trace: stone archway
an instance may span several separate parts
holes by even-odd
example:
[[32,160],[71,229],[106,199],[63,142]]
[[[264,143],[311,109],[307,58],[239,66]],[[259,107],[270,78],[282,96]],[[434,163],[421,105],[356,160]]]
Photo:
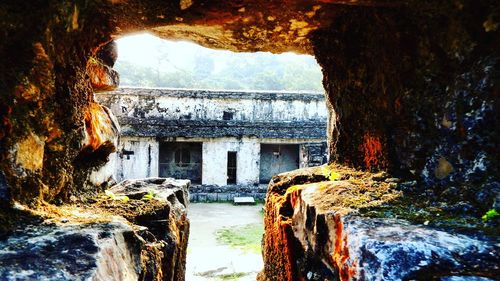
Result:
[[386,170],[402,178],[418,181],[417,193],[426,192],[432,202],[465,202],[477,216],[491,208],[498,193],[498,114],[496,108],[499,90],[499,8],[495,0],[471,1],[391,1],[377,0],[355,1],[152,1],[110,1],[42,2],[3,1],[0,7],[0,78],[0,200],[11,205],[14,201],[33,206],[46,202],[63,203],[82,199],[98,190],[89,180],[89,175],[113,149],[116,133],[113,120],[105,109],[94,102],[93,92],[113,85],[117,80],[112,68],[95,59],[100,48],[116,37],[138,30],[148,30],[162,37],[188,39],[209,47],[243,51],[296,52],[314,54],[322,67],[330,114],[329,129],[331,159],[364,170]]

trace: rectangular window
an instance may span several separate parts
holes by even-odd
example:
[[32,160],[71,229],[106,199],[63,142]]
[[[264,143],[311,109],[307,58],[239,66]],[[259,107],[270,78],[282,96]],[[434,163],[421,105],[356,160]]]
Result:
[[223,114],[223,120],[233,120],[234,114],[234,112],[224,111]]
[[236,180],[237,162],[237,153],[232,151],[230,151],[228,152],[227,171],[227,184],[236,184]]

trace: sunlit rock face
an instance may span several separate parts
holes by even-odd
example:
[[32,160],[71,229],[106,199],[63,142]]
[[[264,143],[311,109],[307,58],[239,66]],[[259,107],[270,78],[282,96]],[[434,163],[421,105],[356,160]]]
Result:
[[[186,212],[189,181],[168,179],[149,179],[125,182],[108,191],[109,197],[100,198],[88,208],[68,207],[55,213],[45,213],[43,223],[38,220],[18,224],[16,229],[8,236],[0,231],[0,280],[7,280],[139,280],[168,280],[175,281],[184,280],[185,263],[189,223]],[[155,194],[148,201],[141,199],[147,194]]]
[[117,88],[119,84],[119,76],[117,72],[110,67],[92,59],[87,66],[87,72],[91,80],[92,87],[96,92],[113,90]]
[[85,226],[80,225],[55,227],[51,226],[28,228],[24,233],[12,236],[2,243],[2,254],[0,258],[0,279],[5,280],[69,280],[84,279],[105,280],[109,278],[117,277],[121,280],[138,280],[136,268],[140,261],[140,253],[131,246],[135,243],[140,243],[139,237],[135,237],[132,228],[121,222],[111,222]]
[[95,56],[91,57],[87,63],[87,75],[89,76],[92,87],[95,92],[111,91],[117,88],[119,84],[119,76],[118,72],[113,69],[115,63],[118,55],[116,43],[114,41],[110,41],[110,42],[99,48]]
[[[100,200],[93,206],[124,217],[130,222],[141,227],[140,235],[144,240],[146,248],[142,248],[140,264],[141,269],[138,280],[160,280],[183,281],[185,276],[185,270],[188,238],[189,234],[189,221],[187,217],[188,191],[190,184],[189,180],[175,180],[171,178],[149,178],[140,180],[126,180],[108,190],[108,194],[112,194],[113,200]],[[122,204],[125,197],[126,204]]]
[[110,18],[104,11],[96,12],[97,6],[92,5],[85,7],[70,3],[61,3],[50,5],[32,3],[25,5],[10,1],[0,4],[2,18],[0,25],[2,30],[0,51],[2,58],[0,71],[1,83],[0,90],[2,94],[0,98],[1,116],[0,150],[1,168],[8,190],[9,201],[16,201],[36,206],[42,201],[68,201],[71,196],[83,194],[81,187],[91,170],[88,166],[74,164],[76,159],[87,146],[86,139],[94,140],[91,136],[112,122],[104,122],[90,135],[86,123],[100,114],[96,112],[92,97],[93,89],[87,66],[101,44],[109,40],[110,28],[106,23]]
[[[421,223],[408,220],[405,216],[387,218],[387,213],[375,215],[375,210],[394,208],[403,197],[395,183],[376,174],[363,173],[340,167],[324,168],[303,169],[275,176],[270,184],[266,200],[265,233],[263,241],[263,254],[265,266],[259,280],[447,280],[495,280],[499,274],[498,239],[485,236],[460,234],[450,228],[445,231],[430,226],[428,221]],[[428,220],[435,220],[432,216]]]

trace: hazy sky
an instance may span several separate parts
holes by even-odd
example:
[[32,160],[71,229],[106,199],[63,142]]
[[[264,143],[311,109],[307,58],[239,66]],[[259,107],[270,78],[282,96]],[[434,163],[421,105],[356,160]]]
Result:
[[300,55],[293,53],[273,54],[268,52],[242,53],[220,50],[209,49],[190,42],[164,40],[147,33],[139,33],[116,40],[118,47],[118,59],[114,68],[120,73],[122,85],[134,86],[195,88],[199,87],[213,89],[249,89],[300,90],[322,90],[322,75],[321,70],[314,57],[307,55]]
[[314,57],[307,55],[299,55],[291,52],[279,54],[274,54],[261,52],[253,53],[235,53],[230,51],[209,49],[193,43],[185,41],[176,41],[164,40],[150,34],[144,33],[139,33],[127,36],[116,40],[118,47],[118,60],[125,60],[139,65],[148,66],[157,64],[157,59],[163,50],[175,50],[175,56],[171,56],[170,63],[181,67],[186,64],[193,55],[199,52],[200,48],[212,54],[211,56],[217,58],[215,61],[215,69],[220,68],[219,64],[224,64],[228,54],[233,54],[239,56],[248,56],[252,57],[263,56],[263,57],[271,55],[279,57],[280,61],[285,61],[305,60],[303,59],[314,61]]

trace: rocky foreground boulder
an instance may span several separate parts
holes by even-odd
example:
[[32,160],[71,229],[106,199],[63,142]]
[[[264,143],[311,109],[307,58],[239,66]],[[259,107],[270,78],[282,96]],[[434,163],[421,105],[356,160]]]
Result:
[[[113,187],[87,207],[75,206],[68,206],[58,209],[48,206],[43,212],[39,210],[30,214],[32,220],[19,223],[8,236],[5,232],[0,238],[0,280],[144,280],[184,280],[187,242],[189,233],[189,223],[186,212],[189,181],[158,178],[149,179],[125,181]],[[26,218],[31,211],[19,206],[20,217]]]
[[[476,223],[463,223],[463,214],[453,214],[431,205],[418,204],[422,198],[403,192],[400,187],[407,185],[394,178],[389,178],[383,173],[374,174],[357,171],[336,165],[300,170],[275,176],[271,181],[266,201],[265,232],[263,243],[264,270],[260,275],[260,280],[451,280],[497,280],[500,273],[500,239],[495,234],[497,225],[484,223],[480,218]],[[420,206],[420,216],[413,214],[406,200]]]

